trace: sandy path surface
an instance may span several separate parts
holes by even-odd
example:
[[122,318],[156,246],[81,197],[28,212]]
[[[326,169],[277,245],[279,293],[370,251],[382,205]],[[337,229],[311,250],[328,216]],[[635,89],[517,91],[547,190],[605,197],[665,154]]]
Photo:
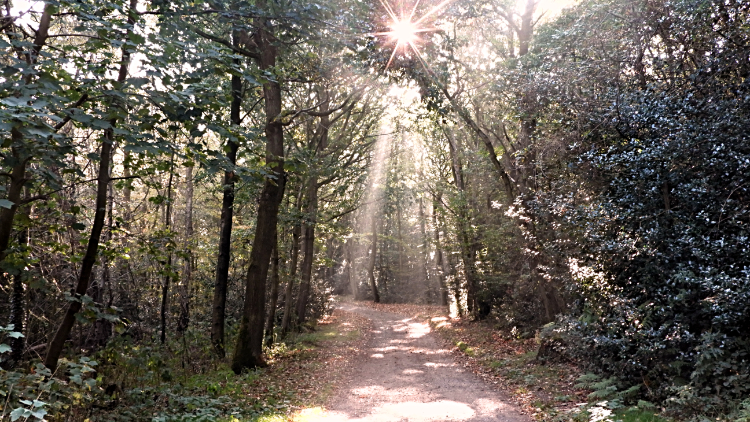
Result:
[[429,326],[425,323],[399,315],[356,306],[350,303],[343,303],[338,306],[343,310],[357,313],[373,320],[374,333],[361,360],[354,371],[348,383],[339,388],[330,402],[327,412],[314,419],[336,422],[352,421],[367,422],[480,421],[527,422],[532,420],[518,412],[517,408],[481,380],[457,365],[450,354],[430,332]]

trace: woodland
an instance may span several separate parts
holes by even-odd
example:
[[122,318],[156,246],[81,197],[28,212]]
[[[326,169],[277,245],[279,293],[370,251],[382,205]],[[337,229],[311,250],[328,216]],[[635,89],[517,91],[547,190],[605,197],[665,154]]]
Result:
[[742,0],[583,0],[576,2],[465,0],[401,2],[350,0],[132,0],[114,1],[70,0],[29,2],[2,0],[0,4],[0,388],[3,420],[115,420],[110,406],[131,407],[116,420],[202,420],[154,415],[143,386],[167,389],[177,370],[201,374],[223,366],[235,374],[261,374],[269,353],[296,333],[312,331],[338,294],[376,302],[442,305],[466,320],[495,322],[496,329],[518,338],[538,338],[540,358],[576,364],[596,378],[612,405],[650,407],[675,420],[750,420],[750,5]]

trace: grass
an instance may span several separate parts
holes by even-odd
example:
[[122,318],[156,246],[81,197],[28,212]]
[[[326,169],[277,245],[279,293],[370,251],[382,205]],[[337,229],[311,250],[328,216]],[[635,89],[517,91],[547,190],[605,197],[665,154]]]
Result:
[[623,422],[668,422],[668,420],[660,417],[656,415],[652,412],[641,410],[629,410],[625,411],[615,412],[617,418]]

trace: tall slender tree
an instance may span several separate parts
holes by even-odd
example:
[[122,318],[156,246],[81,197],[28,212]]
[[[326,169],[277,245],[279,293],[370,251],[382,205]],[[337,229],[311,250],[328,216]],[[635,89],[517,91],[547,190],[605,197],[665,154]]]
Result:
[[[97,257],[107,206],[107,193],[110,180],[110,170],[111,154],[115,138],[115,128],[118,122],[118,118],[114,117],[109,120],[108,128],[104,130],[104,135],[100,147],[95,210],[94,219],[85,254],[83,258],[73,300],[69,304],[65,314],[55,334],[49,344],[44,361],[46,367],[54,371],[56,368],[66,340],[75,322],[75,317],[82,305],[81,298],[86,294]],[[137,19],[137,0],[130,0],[127,21],[129,27],[127,31],[121,52],[120,64],[116,82],[121,85],[126,81],[132,53],[132,43],[127,42],[132,36]],[[119,114],[117,109],[123,106],[112,101],[110,106],[115,117]]]

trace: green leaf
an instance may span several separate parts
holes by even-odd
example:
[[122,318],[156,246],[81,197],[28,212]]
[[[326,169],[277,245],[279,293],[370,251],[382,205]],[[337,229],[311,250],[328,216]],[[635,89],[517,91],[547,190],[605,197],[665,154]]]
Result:
[[136,88],[140,88],[144,85],[149,84],[150,80],[146,78],[131,78],[129,81],[130,85],[131,85]]
[[95,120],[91,121],[91,126],[92,126],[99,129],[110,129],[111,127],[110,123],[107,121],[99,119],[93,119]]
[[6,353],[12,350],[12,349],[9,345],[5,344],[0,344],[0,354],[5,353]]
[[31,412],[31,416],[32,416],[40,420],[43,420],[47,413],[47,411],[43,409],[39,409]]
[[10,97],[0,100],[0,103],[3,103],[11,107],[27,106],[29,101],[30,101],[30,98],[26,97]]
[[42,127],[30,127],[25,129],[25,130],[28,134],[42,137],[46,137],[52,134],[52,132],[50,129]]
[[135,33],[131,33],[130,35],[129,33],[129,40],[136,45],[142,44],[145,42],[145,38],[141,35]]
[[22,417],[27,418],[31,415],[31,411],[27,409],[23,408],[16,408],[10,413],[11,421],[13,422],[21,418]]
[[0,199],[0,207],[10,209],[14,204],[15,203],[6,199]]
[[16,68],[11,66],[4,66],[2,70],[2,76],[7,78],[8,77],[18,72],[20,70]]

